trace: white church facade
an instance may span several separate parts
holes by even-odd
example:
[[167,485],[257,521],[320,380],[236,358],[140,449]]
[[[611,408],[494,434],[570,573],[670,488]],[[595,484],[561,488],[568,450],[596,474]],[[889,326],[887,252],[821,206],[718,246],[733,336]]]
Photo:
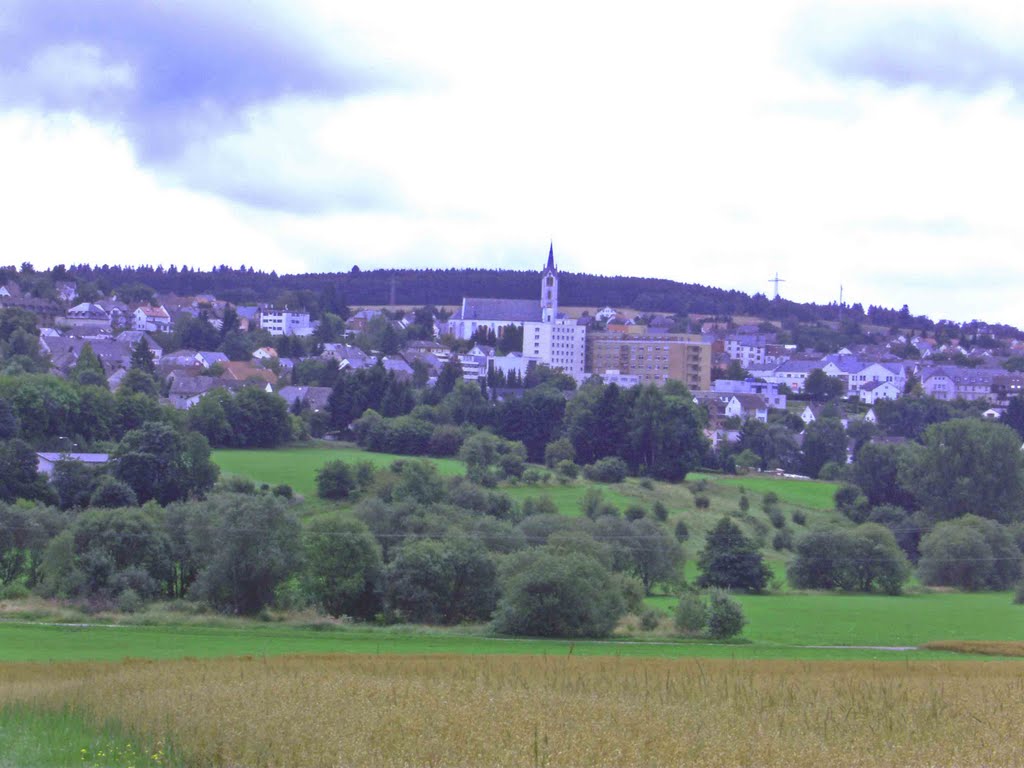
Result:
[[542,272],[540,301],[464,298],[461,307],[448,321],[448,332],[460,339],[470,339],[480,328],[489,328],[499,337],[507,325],[523,328],[523,341],[522,358],[525,365],[531,362],[541,363],[562,371],[579,381],[585,379],[586,321],[569,318],[558,311],[559,274],[555,265],[552,246],[549,250],[547,262]]

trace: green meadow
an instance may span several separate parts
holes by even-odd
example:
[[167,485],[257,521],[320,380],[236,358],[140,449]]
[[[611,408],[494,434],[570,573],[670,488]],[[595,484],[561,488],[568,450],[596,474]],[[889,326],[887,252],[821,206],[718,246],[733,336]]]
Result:
[[[650,638],[625,637],[599,641],[580,641],[495,637],[466,630],[395,627],[388,628],[354,627],[319,629],[308,627],[251,624],[231,627],[176,625],[106,625],[74,626],[0,622],[0,661],[105,661],[132,658],[164,659],[340,653],[379,654],[465,654],[564,655],[664,658],[700,657],[715,658],[836,660],[840,659],[883,660],[965,658],[962,654],[921,650],[905,652],[852,648],[815,648],[810,646],[835,644],[835,634],[827,630],[802,637],[798,645],[761,640],[758,625],[764,613],[747,610],[751,621],[742,641],[718,644],[700,640],[679,640],[667,634]],[[901,635],[896,632],[888,635],[870,635],[880,646],[900,645]],[[804,610],[796,606],[795,626],[811,626],[812,621],[798,617]],[[867,640],[869,634],[852,634],[853,640]],[[930,640],[946,638],[945,633],[926,637]],[[852,615],[847,624],[857,623]],[[773,610],[765,604],[765,614]],[[756,598],[767,603],[771,598]]]
[[[411,457],[364,451],[349,444],[318,441],[312,444],[269,450],[222,449],[213,451],[212,458],[224,474],[246,477],[258,483],[265,483],[271,485],[288,484],[297,492],[309,497],[314,497],[316,493],[315,475],[317,470],[329,461],[340,460],[352,463],[367,461],[380,468],[386,467],[395,461]],[[465,473],[465,464],[455,459],[429,459],[443,475],[456,475]]]

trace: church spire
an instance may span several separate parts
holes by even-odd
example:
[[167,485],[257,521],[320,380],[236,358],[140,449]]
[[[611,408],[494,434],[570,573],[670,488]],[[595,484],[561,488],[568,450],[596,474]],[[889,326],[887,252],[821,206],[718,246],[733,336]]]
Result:
[[546,267],[546,271],[555,272],[555,266],[553,252],[553,240],[549,247],[549,252]]

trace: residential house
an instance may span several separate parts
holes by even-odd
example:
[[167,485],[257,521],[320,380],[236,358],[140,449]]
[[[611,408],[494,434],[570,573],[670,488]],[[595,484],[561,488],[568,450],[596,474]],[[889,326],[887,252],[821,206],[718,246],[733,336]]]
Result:
[[228,363],[230,361],[227,355],[223,353],[214,351],[198,351],[195,356],[196,359],[204,369],[209,369],[214,365]]
[[719,393],[752,394],[761,396],[770,408],[784,410],[787,406],[787,395],[778,393],[779,385],[750,378],[741,381],[718,379],[712,382],[712,391]]
[[365,330],[369,321],[381,315],[382,311],[378,309],[362,309],[353,314],[345,323],[346,330],[356,333],[361,333]]
[[[822,414],[825,409],[833,409],[834,406],[823,404],[809,404],[801,411],[800,416],[805,425],[809,425],[822,417]],[[842,411],[839,411],[837,416],[845,429],[849,424],[849,419]]]
[[247,361],[229,361],[222,364],[224,372],[221,377],[228,380],[241,381],[261,380],[267,383],[266,391],[271,392],[278,379],[277,374],[266,368],[258,367]]
[[314,412],[327,410],[329,398],[332,392],[331,387],[297,386],[287,386],[280,389],[277,394],[286,401],[290,409],[294,407],[296,403],[304,403]]
[[252,357],[257,360],[264,361],[275,359],[278,357],[278,353],[274,347],[267,346],[256,349],[253,353]]
[[450,353],[449,348],[443,344],[439,342],[431,340],[417,340],[407,343],[403,352],[425,353],[432,355],[438,359],[443,361],[447,359]]
[[77,288],[76,283],[69,281],[56,281],[54,286],[58,299],[63,302],[69,304],[77,298]]
[[861,402],[869,405],[873,405],[880,400],[895,400],[902,396],[903,389],[888,381],[870,381],[860,386],[857,394]]
[[144,340],[151,354],[154,361],[159,361],[163,354],[163,349],[161,345],[157,343],[149,333],[143,331],[129,330],[124,330],[117,334],[116,339],[130,345],[134,348],[140,340]]
[[86,302],[74,306],[68,309],[60,324],[75,329],[98,329],[111,327],[111,319],[109,314],[98,304]]
[[137,331],[158,332],[170,332],[172,327],[171,316],[163,306],[154,307],[149,305],[141,305],[134,310],[132,328]]
[[407,381],[413,378],[414,370],[407,361],[398,356],[392,357],[386,356],[381,359],[381,362],[386,371],[393,373],[398,381]]

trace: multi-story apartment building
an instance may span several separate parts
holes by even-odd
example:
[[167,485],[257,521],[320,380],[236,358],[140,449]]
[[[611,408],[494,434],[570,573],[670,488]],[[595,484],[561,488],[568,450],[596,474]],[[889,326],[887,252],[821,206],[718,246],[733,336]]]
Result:
[[297,312],[291,311],[286,308],[282,309],[268,307],[260,310],[259,319],[259,327],[266,330],[273,336],[285,335],[308,336],[312,334],[313,330],[308,312]]
[[698,335],[641,332],[633,333],[604,332],[588,334],[587,339],[587,371],[601,376],[610,371],[617,371],[622,375],[636,375],[643,384],[659,384],[672,380],[683,382],[692,390],[709,390],[711,383],[711,345],[702,341]]

